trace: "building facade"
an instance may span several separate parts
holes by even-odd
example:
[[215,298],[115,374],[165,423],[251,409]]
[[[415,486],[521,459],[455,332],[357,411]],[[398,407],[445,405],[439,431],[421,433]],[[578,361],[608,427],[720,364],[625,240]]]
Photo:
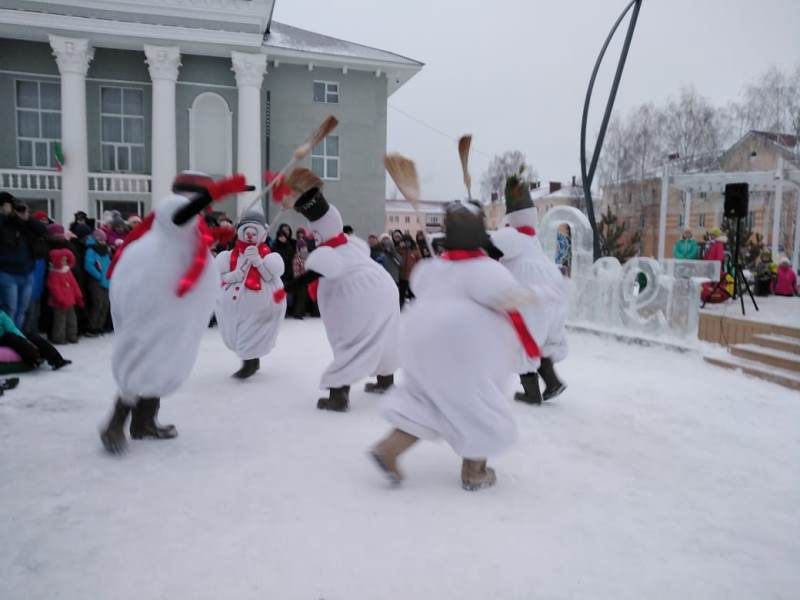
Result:
[[[641,256],[658,256],[658,237],[661,190],[661,176],[655,175],[644,179],[604,186],[604,208],[610,208],[627,227],[630,232],[639,231],[641,235]],[[751,131],[724,152],[710,168],[721,173],[775,172],[781,160],[786,170],[800,168],[800,146],[795,136],[767,132]],[[690,198],[679,187],[669,186],[668,193],[665,245],[666,256],[671,257],[673,247],[684,229],[690,229],[697,241],[709,230],[720,227],[723,222],[723,193],[710,189],[693,191]],[[767,247],[773,246],[775,191],[772,185],[767,189],[751,188],[749,198],[748,215],[742,227],[760,236]],[[795,187],[784,186],[779,217],[777,246],[783,254],[791,257],[798,216],[798,195]]]
[[378,235],[383,232],[390,232],[398,229],[415,237],[420,230],[426,233],[438,233],[443,231],[445,207],[449,201],[420,201],[418,211],[408,202],[404,200],[386,199],[386,217],[383,230],[365,232],[365,234],[374,234]]
[[[386,143],[386,110],[388,97],[423,67],[421,63],[403,56],[302,30],[272,20],[273,0],[99,0],[24,1],[0,1],[0,125],[10,134],[0,149],[0,187],[67,224],[78,209],[96,217],[109,208],[142,215],[167,191],[176,172],[187,168],[219,176],[240,172],[260,188],[264,169],[278,170],[289,160],[294,149],[331,113],[339,119],[338,129],[313,151],[306,164],[325,180],[326,193],[340,209],[346,221],[361,230],[382,227],[384,219],[385,178],[382,160]],[[221,208],[233,217],[250,203],[258,191],[225,202]]]

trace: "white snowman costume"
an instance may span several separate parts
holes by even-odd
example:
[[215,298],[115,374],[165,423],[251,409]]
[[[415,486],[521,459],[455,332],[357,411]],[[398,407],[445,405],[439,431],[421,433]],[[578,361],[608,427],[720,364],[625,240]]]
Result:
[[403,316],[401,343],[402,382],[389,392],[382,404],[384,415],[394,428],[371,452],[378,465],[394,484],[403,478],[397,467],[397,457],[419,439],[444,439],[462,459],[462,487],[471,491],[494,485],[495,472],[486,466],[487,459],[508,449],[516,440],[517,430],[508,395],[514,374],[514,365],[520,349],[535,357],[539,350],[518,310],[520,305],[530,300],[531,293],[521,288],[507,269],[487,256],[482,249],[488,242],[480,205],[471,201],[450,203],[445,211],[445,251],[439,260],[427,260],[417,265],[411,275],[410,286],[417,299]]
[[284,264],[280,255],[270,253],[266,244],[267,230],[263,215],[257,212],[244,214],[237,228],[237,246],[235,250],[221,252],[214,260],[220,283],[215,312],[224,343],[244,361],[255,359],[265,356],[273,349],[285,311],[285,301],[277,304],[273,300],[273,293],[282,287],[281,276],[284,271]]
[[[308,219],[314,236],[323,241],[306,259],[307,272],[321,275],[317,281],[317,300],[329,343],[333,352],[333,359],[322,375],[319,388],[331,390],[331,399],[319,399],[318,408],[333,410],[346,410],[349,398],[349,385],[373,374],[390,380],[398,366],[398,329],[400,314],[397,287],[387,272],[370,257],[368,245],[358,237],[344,235],[342,219],[338,210],[327,202],[318,188],[313,188],[301,196],[293,207]],[[300,284],[304,282],[302,278],[294,280]]]
[[213,239],[198,214],[213,201],[234,193],[252,190],[240,174],[217,182],[200,173],[182,172],[173,183],[174,194],[162,198],[155,209],[129,237],[129,242],[118,250],[117,260],[112,265],[110,299],[114,328],[114,344],[112,352],[112,372],[119,390],[107,424],[100,431],[100,438],[107,451],[118,455],[128,447],[124,429],[130,414],[130,435],[135,439],[149,438],[162,439],[174,438],[178,433],[173,425],[161,425],[156,421],[162,397],[174,393],[188,377],[197,358],[201,338],[207,330],[219,284],[208,247]]
[[[499,261],[513,274],[519,284],[533,291],[537,300],[521,310],[526,323],[541,348],[542,356],[558,362],[566,357],[568,350],[565,329],[567,304],[568,282],[552,260],[548,260],[535,233],[536,208],[528,208],[510,213],[506,217],[507,227],[491,233],[492,242],[503,254]],[[537,371],[540,361],[524,357],[519,373]]]
[[139,397],[161,397],[174,393],[188,377],[196,360],[201,339],[207,328],[213,309],[218,287],[217,276],[211,267],[212,257],[207,251],[207,265],[192,289],[180,298],[176,292],[178,284],[195,257],[198,236],[197,216],[180,227],[173,223],[172,216],[178,208],[189,202],[184,196],[171,195],[161,199],[155,210],[155,219],[151,230],[126,248],[114,271],[110,286],[110,299],[114,330],[114,345],[112,353],[112,370],[123,400],[134,404]]
[[402,383],[389,393],[383,404],[386,418],[397,428],[422,439],[444,438],[461,457],[484,458],[498,455],[516,441],[516,427],[508,396],[517,354],[522,347],[508,318],[500,308],[507,292],[519,287],[511,274],[503,266],[485,256],[449,261],[445,252],[445,259],[424,261],[416,266],[411,275],[410,286],[417,299],[403,316],[400,350],[404,377]]

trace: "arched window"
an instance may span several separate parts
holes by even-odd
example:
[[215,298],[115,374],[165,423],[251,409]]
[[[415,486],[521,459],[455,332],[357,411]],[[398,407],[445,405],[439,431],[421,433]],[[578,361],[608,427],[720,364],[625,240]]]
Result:
[[190,116],[190,169],[204,172],[215,177],[230,175],[232,168],[232,114],[225,99],[217,93],[211,92],[204,92],[197,96],[189,110]]

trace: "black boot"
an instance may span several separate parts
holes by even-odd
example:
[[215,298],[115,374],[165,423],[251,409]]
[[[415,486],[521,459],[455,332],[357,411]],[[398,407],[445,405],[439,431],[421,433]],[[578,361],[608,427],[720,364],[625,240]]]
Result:
[[242,366],[238,371],[233,374],[233,378],[244,379],[248,378],[254,374],[259,370],[260,366],[260,358],[255,358],[253,359],[248,359],[243,361]]
[[531,404],[542,404],[542,397],[539,386],[539,379],[536,372],[533,372],[520,375],[520,379],[525,393],[519,392],[515,393],[514,400]]
[[329,398],[320,398],[317,404],[317,408],[323,410],[329,410],[339,412],[344,412],[348,410],[349,406],[349,393],[350,385],[337,388],[330,388],[329,393]]
[[10,390],[16,388],[19,383],[19,377],[11,377],[0,380],[0,391]]
[[116,454],[122,454],[127,448],[127,442],[124,431],[125,426],[128,416],[131,411],[131,407],[123,403],[121,399],[117,398],[112,414],[107,425],[100,433],[100,437],[104,447],[109,453]]
[[132,410],[132,416],[130,428],[131,438],[136,439],[150,438],[159,439],[168,439],[176,437],[178,433],[174,425],[160,425],[156,419],[160,406],[160,398],[140,398],[138,403]]
[[377,382],[368,382],[365,386],[364,391],[370,393],[382,394],[391,387],[393,386],[394,382],[393,374],[388,375],[377,375]]
[[545,389],[542,397],[545,402],[559,395],[566,390],[566,384],[560,381],[554,369],[554,364],[550,358],[543,357],[538,372],[545,383]]

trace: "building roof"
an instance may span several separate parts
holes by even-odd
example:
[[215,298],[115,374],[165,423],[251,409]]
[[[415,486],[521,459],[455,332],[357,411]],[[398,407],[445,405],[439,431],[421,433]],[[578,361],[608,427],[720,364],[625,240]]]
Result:
[[307,66],[370,71],[386,79],[390,95],[423,68],[423,63],[395,53],[305,30],[271,20],[276,0],[5,0],[0,7],[0,36],[46,42],[49,34],[90,38],[92,45],[112,48],[141,50],[143,44],[178,45],[182,53],[229,57],[231,50],[263,52],[276,64],[283,62]]
[[309,31],[275,21],[272,21],[269,31],[265,36],[264,47],[269,48],[327,55],[345,58],[353,58],[387,64],[394,64],[411,67],[421,68],[423,63],[395,53]]
[[[421,200],[419,203],[419,210],[424,214],[443,214],[446,206],[450,201]],[[402,199],[386,199],[386,212],[415,213],[415,208],[407,201]]]

